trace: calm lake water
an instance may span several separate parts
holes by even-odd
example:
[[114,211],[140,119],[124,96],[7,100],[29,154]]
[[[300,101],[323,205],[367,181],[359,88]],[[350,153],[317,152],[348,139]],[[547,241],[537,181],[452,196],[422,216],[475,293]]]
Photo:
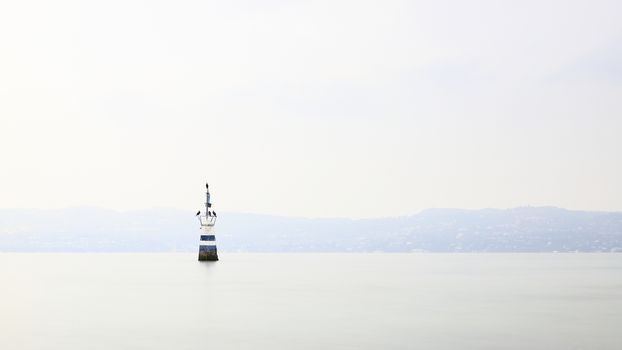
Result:
[[392,349],[622,349],[622,254],[221,254],[221,262],[196,262],[196,254],[0,254],[0,349]]

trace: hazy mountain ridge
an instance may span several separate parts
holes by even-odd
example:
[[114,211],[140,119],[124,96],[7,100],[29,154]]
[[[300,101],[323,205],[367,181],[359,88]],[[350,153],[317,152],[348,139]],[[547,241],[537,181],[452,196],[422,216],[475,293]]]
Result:
[[[436,252],[537,252],[567,251],[597,252],[622,251],[622,212],[608,212],[575,211],[551,207],[521,207],[512,209],[489,209],[473,210],[451,209],[427,209],[415,215],[402,217],[353,220],[349,219],[306,219],[254,214],[224,213],[217,219],[218,248],[223,251],[274,252],[372,252],[376,251],[397,252],[425,251]],[[60,210],[0,209],[0,252],[33,251],[97,252],[166,251],[196,251],[198,242],[198,223],[193,213],[172,209],[156,209],[122,212],[96,208],[73,208]]]

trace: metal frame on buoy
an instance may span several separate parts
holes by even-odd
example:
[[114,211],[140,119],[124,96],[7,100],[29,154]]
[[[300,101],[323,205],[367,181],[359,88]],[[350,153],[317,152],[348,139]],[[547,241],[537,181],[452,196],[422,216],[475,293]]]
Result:
[[205,213],[203,214],[199,211],[197,215],[200,225],[201,233],[200,238],[198,261],[217,261],[218,259],[215,234],[215,225],[217,218],[216,213],[210,209],[212,207],[208,183],[206,183],[206,192]]

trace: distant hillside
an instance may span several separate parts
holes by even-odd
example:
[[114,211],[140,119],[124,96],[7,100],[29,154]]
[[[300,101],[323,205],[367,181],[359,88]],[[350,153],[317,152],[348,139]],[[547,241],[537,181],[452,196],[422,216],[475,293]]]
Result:
[[[224,213],[218,218],[217,229],[219,250],[226,251],[270,252],[409,252],[418,251],[441,252],[622,252],[622,213],[574,211],[551,207],[522,207],[505,210],[493,209],[471,210],[449,209],[428,209],[414,216],[357,220],[343,219],[309,219],[250,214]],[[168,209],[159,209],[123,212],[93,208],[75,208],[59,210],[0,209],[0,252],[32,251],[83,252],[130,252],[197,251],[198,225],[194,213]]]

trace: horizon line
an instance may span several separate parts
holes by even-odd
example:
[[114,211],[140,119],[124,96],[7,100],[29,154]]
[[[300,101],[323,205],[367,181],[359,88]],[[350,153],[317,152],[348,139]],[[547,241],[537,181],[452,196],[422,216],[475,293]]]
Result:
[[[323,216],[307,217],[303,216],[253,212],[237,211],[221,211],[225,214],[269,216],[285,218],[314,220],[315,219],[340,219],[357,221],[362,220],[367,220],[410,217],[419,215],[427,211],[442,210],[451,210],[471,212],[491,210],[498,211],[504,211],[529,208],[538,209],[556,209],[571,212],[606,213],[622,213],[622,210],[602,210],[580,209],[572,209],[550,205],[523,205],[514,207],[498,208],[491,207],[473,208],[443,207],[431,207],[422,209],[417,212],[412,214],[392,215],[372,217],[362,217],[358,218],[338,216]],[[89,209],[107,211],[119,213],[128,213],[144,211],[169,210],[169,211],[192,212],[185,209],[164,206],[132,209],[118,209],[87,205],[82,205],[78,206],[72,206],[57,208],[42,208],[14,207],[10,208],[1,206],[0,211],[5,210],[24,210],[47,211],[57,211],[72,210]]]

